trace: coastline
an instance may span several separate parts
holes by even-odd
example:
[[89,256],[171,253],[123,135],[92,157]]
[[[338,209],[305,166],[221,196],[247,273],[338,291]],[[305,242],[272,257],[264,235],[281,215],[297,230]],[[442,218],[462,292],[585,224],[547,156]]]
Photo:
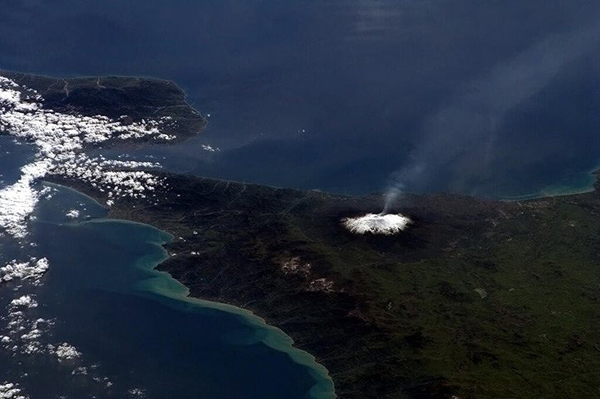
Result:
[[[279,215],[282,210],[289,214],[290,204],[298,207],[294,218],[318,217],[317,227],[326,229],[315,238],[331,239],[326,245],[338,247],[339,231],[330,224],[322,225],[319,221],[339,216],[340,209],[347,213],[349,208],[358,210],[372,206],[358,199],[307,198],[292,190],[267,189],[259,186],[249,189],[242,183],[225,184],[221,181],[169,174],[165,174],[172,194],[178,200],[140,208],[135,200],[119,202],[110,208],[109,219],[97,219],[89,222],[100,223],[113,220],[150,226],[175,238],[171,244],[167,238],[153,243],[161,248],[162,256],[148,264],[140,264],[157,278],[146,280],[140,288],[144,292],[195,305],[222,310],[244,317],[251,324],[265,328],[265,320],[244,308],[250,299],[264,298],[263,290],[255,290],[255,284],[243,279],[260,270],[265,278],[261,281],[269,283],[279,282],[277,264],[262,268],[269,256],[248,258],[259,251],[272,254],[272,248],[293,248],[289,244],[298,245],[301,257],[319,256],[322,247],[312,247],[312,242],[302,241],[298,244],[297,235],[285,236],[281,243],[275,240],[280,231],[270,215]],[[335,303],[328,303],[326,308],[343,310],[343,318],[332,318],[330,313],[322,315],[317,330],[314,323],[303,329],[294,324],[286,325],[294,341],[270,334],[260,337],[267,345],[278,349],[282,346],[287,354],[295,341],[301,347],[315,353],[336,379],[337,396],[352,398],[392,398],[400,392],[416,398],[448,398],[460,393],[461,385],[469,387],[467,383],[453,378],[452,374],[422,374],[424,350],[437,350],[431,345],[411,341],[415,333],[438,324],[416,316],[423,310],[429,309],[424,301],[407,302],[402,291],[396,297],[384,297],[388,304],[406,304],[397,306],[399,316],[395,319],[388,318],[390,313],[360,313],[354,318],[348,317],[348,307],[337,308]],[[467,310],[484,311],[461,290],[446,291],[445,286],[458,287],[463,283],[468,287],[481,287],[481,281],[469,279],[470,273],[460,274],[454,269],[456,249],[449,252],[437,252],[432,248],[457,248],[454,240],[457,233],[465,235],[465,241],[459,247],[468,252],[467,263],[485,269],[492,266],[496,272],[490,285],[512,287],[514,276],[521,276],[521,254],[516,262],[502,258],[501,248],[496,248],[492,256],[499,266],[478,263],[482,256],[491,256],[480,251],[495,242],[508,243],[505,239],[517,240],[517,250],[527,250],[528,234],[523,235],[512,225],[522,226],[528,231],[535,231],[542,235],[547,231],[561,231],[562,225],[550,228],[531,216],[540,213],[547,215],[558,212],[564,217],[547,219],[559,224],[563,219],[576,221],[568,224],[569,228],[583,222],[579,216],[589,219],[589,213],[573,214],[569,205],[573,199],[561,198],[520,203],[505,201],[481,201],[474,198],[446,196],[421,196],[420,206],[410,210],[420,222],[407,238],[417,240],[434,227],[439,234],[420,254],[419,269],[426,267],[441,276],[436,278],[439,293],[432,291],[437,304],[441,300],[451,309],[462,314]],[[273,239],[273,247],[250,248],[250,252],[240,254],[208,250],[210,262],[201,263],[183,254],[197,249],[198,242],[229,242],[229,247],[247,243],[245,236],[229,236],[236,233],[240,223],[248,227],[246,219],[239,220],[235,215],[245,213],[251,220],[251,226],[267,240]],[[267,315],[275,325],[288,320],[290,313],[295,311],[299,279],[286,277],[293,291],[287,291],[285,286],[269,286],[271,292],[279,293],[272,302],[257,306],[259,313]],[[494,298],[507,302],[501,306],[507,313],[503,318],[519,320],[524,317],[541,317],[544,325],[552,326],[552,321],[543,319],[545,306],[529,311],[516,307],[523,300],[513,293],[507,296],[498,288]],[[421,249],[408,247],[414,242],[394,240],[394,247],[381,249],[401,265],[412,264],[417,258],[411,256]],[[493,333],[494,340],[480,344],[482,349],[499,357],[510,348],[494,349],[497,338],[504,339],[492,320],[485,326]],[[86,185],[75,180],[56,180],[60,182],[101,200],[102,195]],[[352,242],[365,246],[366,252],[359,248],[356,254],[350,254],[351,259],[373,253],[370,248],[381,243],[353,237]],[[309,320],[324,307],[322,300],[333,297],[335,293],[315,297],[309,314],[304,313],[304,320]],[[227,286],[229,292],[224,293],[211,291],[212,284],[203,284],[198,276],[222,277],[217,287]],[[224,275],[218,261],[214,261],[213,254],[239,262]],[[327,270],[325,276],[335,279],[335,272],[344,271],[349,263],[343,258],[336,263],[327,265],[338,270]],[[373,357],[370,361],[367,372],[363,371],[364,358],[355,358],[362,348],[368,348]],[[447,341],[447,335],[435,336],[430,329],[425,337],[453,348]],[[463,328],[465,321],[458,320],[452,330],[462,338],[470,337]],[[554,274],[537,288],[541,295],[557,281]],[[583,204],[593,205],[598,201],[595,195],[574,196]],[[376,317],[386,317],[390,329],[366,330],[371,327],[377,329]],[[301,351],[291,351],[300,354],[300,361],[314,367],[315,358]],[[363,329],[353,337],[339,341],[345,332],[358,327]],[[541,270],[534,270],[538,276],[548,272],[548,264],[534,262]],[[256,200],[269,207],[264,215],[262,210],[254,213]],[[568,253],[557,255],[556,264],[562,264],[571,257]],[[558,243],[573,238],[572,234],[554,236]],[[360,287],[351,294],[370,294],[369,287]],[[525,372],[535,373],[535,368],[522,363],[520,367]],[[237,307],[222,303],[220,298],[233,299]],[[208,241],[197,240],[210,231],[214,233]],[[398,339],[395,351],[385,343]],[[317,388],[310,392],[311,397],[322,398]],[[190,289],[196,298],[209,297],[213,302],[189,297]],[[195,269],[201,274],[189,277],[184,274]],[[344,357],[336,358],[335,349],[344,350]],[[322,343],[316,346],[313,334],[317,334]],[[169,252],[179,254],[170,258],[165,251],[164,243]],[[373,386],[382,387],[380,392],[368,390]],[[475,367],[471,375],[477,376],[481,374]],[[426,276],[420,284],[431,284]],[[345,291],[354,289],[349,285],[342,285]],[[281,334],[281,330],[275,327],[269,330]],[[516,383],[514,388],[517,392],[522,387]],[[485,391],[497,394],[496,390],[490,388]],[[287,295],[290,301],[285,302],[280,300]],[[347,376],[347,370],[351,370],[351,382]],[[249,258],[251,267],[243,266]],[[400,284],[413,284],[406,281],[398,280]],[[448,215],[452,215],[453,222],[448,223]],[[220,211],[206,213],[208,208]],[[359,323],[343,325],[343,321]],[[317,258],[319,263],[324,263],[324,258]],[[372,264],[377,264],[378,259],[371,259]],[[354,302],[352,308],[361,310]],[[578,238],[575,242],[587,242]],[[339,278],[337,284],[345,284]],[[472,242],[482,246],[473,247]],[[433,215],[430,210],[438,210]],[[185,215],[193,215],[189,220]],[[368,269],[380,273],[375,268]],[[194,210],[202,212],[199,216]],[[311,228],[311,223],[304,228]],[[488,287],[489,292],[495,291]],[[415,325],[410,324],[416,319]]]
[[[306,396],[311,399],[336,399],[335,385],[326,368],[318,362],[316,358],[309,353],[294,346],[294,341],[282,330],[272,325],[268,324],[266,320],[250,311],[233,305],[196,298],[189,296],[190,291],[184,284],[173,278],[167,271],[160,271],[155,268],[170,257],[167,251],[164,247],[174,236],[154,226],[143,223],[120,219],[103,218],[87,220],[79,223],[84,224],[107,223],[118,223],[133,224],[148,227],[159,233],[166,238],[161,241],[149,241],[161,249],[162,255],[159,259],[150,259],[142,258],[133,266],[149,272],[153,277],[140,281],[137,288],[140,292],[158,295],[163,297],[203,308],[213,309],[231,314],[241,318],[246,324],[264,332],[259,340],[270,348],[286,354],[297,364],[307,367],[310,374],[316,382]],[[77,190],[64,186],[69,189],[93,199]]]
[[575,195],[586,194],[596,191],[595,187],[598,181],[598,173],[600,173],[600,165],[597,165],[586,173],[582,178],[586,182],[575,187],[571,186],[558,185],[550,186],[538,192],[514,196],[503,197],[499,200],[506,201],[521,201],[543,199],[548,198]]
[[[60,76],[53,75],[49,73],[39,72],[41,73],[26,73],[13,70],[0,69],[0,76],[3,74],[9,74],[26,75],[32,77],[47,79],[76,80],[94,79],[117,78],[125,79],[133,77],[130,75],[111,74],[107,75],[90,75],[80,74]],[[208,126],[208,120],[203,116],[201,112],[197,110],[195,105],[190,102],[188,98],[187,90],[184,90],[184,85],[182,85],[173,79],[168,79],[150,75],[135,75],[135,78],[164,83],[172,85],[182,90],[184,104],[190,108],[197,111],[205,120]]]

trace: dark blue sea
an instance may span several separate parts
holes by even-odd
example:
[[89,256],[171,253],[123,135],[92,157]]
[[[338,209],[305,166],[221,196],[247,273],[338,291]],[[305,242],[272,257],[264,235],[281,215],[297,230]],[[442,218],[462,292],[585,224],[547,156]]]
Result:
[[[264,184],[356,194],[385,191],[391,187],[414,192],[447,191],[486,197],[513,199],[588,190],[594,181],[590,173],[600,165],[600,22],[600,2],[589,0],[478,1],[474,0],[300,0],[296,1],[184,0],[14,0],[0,4],[0,69],[67,77],[87,75],[134,75],[172,79],[187,92],[189,102],[210,120],[206,132],[188,144],[144,148],[125,155],[116,150],[107,155],[159,160],[167,170]],[[67,189],[51,186],[52,197],[41,200],[25,247],[0,236],[0,267],[14,259],[47,258],[50,266],[40,285],[0,284],[1,325],[4,330],[11,321],[9,301],[29,292],[39,305],[23,312],[21,322],[29,333],[37,318],[43,346],[67,343],[80,353],[76,358],[62,361],[0,351],[0,382],[17,382],[32,399],[101,397],[196,398],[326,398],[331,387],[325,371],[306,354],[293,349],[287,336],[241,310],[187,299],[185,288],[151,268],[166,256],[159,245],[171,239],[164,233],[147,226],[104,220],[105,210],[89,199]],[[19,178],[19,168],[34,156],[34,149],[0,136],[0,189]],[[64,216],[73,208],[81,211],[76,219]]]
[[[590,0],[479,1],[475,0],[299,0],[295,1],[187,0],[16,0],[3,2],[0,13],[0,68],[59,76],[100,75],[145,75],[175,80],[188,93],[189,101],[211,120],[207,132],[192,145],[155,149],[153,154],[167,157],[171,169],[223,178],[348,193],[378,192],[390,185],[390,175],[416,162],[426,164],[426,173],[405,183],[408,191],[450,191],[491,197],[514,197],[557,191],[589,184],[588,173],[600,164],[600,111],[600,77],[598,70],[600,47],[600,2]],[[222,149],[216,155],[202,150],[201,143]]]

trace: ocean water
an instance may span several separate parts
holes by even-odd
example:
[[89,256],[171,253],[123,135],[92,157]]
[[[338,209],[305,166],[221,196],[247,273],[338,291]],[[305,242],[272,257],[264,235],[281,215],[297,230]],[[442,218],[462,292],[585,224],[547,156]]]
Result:
[[[209,117],[210,125],[200,138],[184,145],[156,148],[138,153],[163,158],[168,169],[209,176],[289,187],[312,188],[345,193],[368,193],[385,190],[394,172],[408,168],[415,162],[426,167],[419,177],[403,181],[406,190],[415,192],[448,191],[491,197],[530,196],[572,186],[578,190],[590,171],[599,165],[600,79],[598,72],[600,2],[587,0],[533,0],[525,2],[483,2],[476,0],[317,0],[283,1],[129,0],[16,0],[3,5],[0,20],[0,68],[61,76],[117,74],[151,76],[175,80],[186,92],[191,103]],[[201,149],[205,143],[222,150],[214,153]]]
[[[41,182],[50,192],[38,205],[27,238],[19,243],[8,237],[0,238],[0,266],[14,259],[47,258],[50,267],[38,284],[22,281],[0,283],[0,336],[12,337],[10,343],[0,345],[0,384],[4,381],[15,383],[29,398],[167,398],[306,398],[325,399],[333,397],[333,386],[325,370],[308,354],[292,347],[291,339],[256,316],[237,308],[187,298],[187,290],[167,274],[155,271],[154,267],[168,256],[160,245],[172,239],[168,234],[147,225],[105,219],[106,209],[87,197],[71,189]],[[14,168],[29,158],[31,152],[9,140],[2,139],[0,147],[14,157],[1,158]],[[61,360],[48,346],[58,347],[64,343],[78,353],[75,358]],[[34,307],[14,307],[10,302],[26,294],[38,304]],[[72,210],[80,211],[77,217],[66,216]]]

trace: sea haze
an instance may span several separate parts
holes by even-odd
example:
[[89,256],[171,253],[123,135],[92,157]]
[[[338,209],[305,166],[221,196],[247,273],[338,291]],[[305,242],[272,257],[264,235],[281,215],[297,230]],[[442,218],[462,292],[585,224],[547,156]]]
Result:
[[[597,72],[600,3],[588,0],[536,0],[524,2],[350,0],[346,1],[166,1],[16,1],[3,5],[0,28],[0,68],[64,76],[85,75],[150,75],[174,80],[187,91],[190,100],[211,122],[203,137],[190,144],[150,150],[137,155],[167,156],[166,168],[223,178],[285,186],[355,193],[384,191],[397,174],[413,162],[424,164],[426,172],[401,184],[409,191],[449,191],[486,196],[513,197],[586,188],[591,182],[588,173],[598,165],[599,79]],[[201,148],[204,143],[221,150],[209,153]],[[528,91],[510,97],[511,91],[527,87]],[[506,100],[500,108],[493,101],[502,96]]]

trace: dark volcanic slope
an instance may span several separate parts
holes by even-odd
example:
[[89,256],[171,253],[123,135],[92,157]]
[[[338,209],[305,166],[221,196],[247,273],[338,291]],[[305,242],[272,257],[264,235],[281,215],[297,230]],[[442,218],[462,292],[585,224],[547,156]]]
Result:
[[61,79],[19,73],[0,71],[0,76],[6,77],[23,86],[36,90],[44,98],[43,107],[59,112],[88,116],[102,115],[117,120],[126,115],[124,122],[139,122],[145,119],[159,119],[163,117],[171,117],[177,123],[161,125],[161,131],[166,134],[171,134],[177,137],[175,141],[182,141],[195,136],[203,131],[207,122],[199,113],[186,102],[184,92],[171,81],[147,78],[127,77],[92,77]]
[[[160,266],[189,287],[193,296],[235,304],[255,311],[292,336],[298,346],[312,352],[331,372],[340,398],[474,398],[596,398],[600,385],[600,334],[598,240],[600,224],[600,199],[597,193],[512,203],[481,201],[467,197],[445,196],[406,197],[402,211],[412,216],[416,222],[408,232],[390,237],[351,235],[340,226],[340,217],[380,209],[380,197],[354,198],[183,176],[165,175],[168,185],[157,204],[126,200],[116,201],[110,216],[152,224],[172,233],[177,239],[168,247],[173,256]],[[98,193],[74,182],[63,182],[98,197]]]

